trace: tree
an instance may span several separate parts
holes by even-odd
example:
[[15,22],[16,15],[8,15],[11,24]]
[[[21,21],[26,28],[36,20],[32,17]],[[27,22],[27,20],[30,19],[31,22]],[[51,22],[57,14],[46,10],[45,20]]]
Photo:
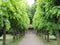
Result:
[[[6,31],[10,29],[11,27],[13,29],[14,37],[14,39],[16,35],[14,34],[17,34],[20,30],[24,31],[22,30],[27,30],[29,26],[30,22],[27,14],[27,9],[26,11],[27,5],[26,0],[0,0],[0,27],[4,28],[3,29],[3,45],[6,45]],[[20,3],[21,3],[21,4],[20,5]],[[23,8],[23,6],[24,6],[24,7]],[[27,20],[27,21],[26,22],[26,20]]]
[[27,12],[30,19],[30,24],[32,24],[32,20],[36,10],[36,3],[34,3],[30,8],[28,5],[27,10]]
[[[58,31],[60,29],[58,28],[60,24],[59,23],[58,24],[59,20],[60,15],[59,17],[60,14],[58,8],[60,9],[60,6],[55,6],[55,2],[57,1],[51,0],[37,0],[36,3],[37,1],[37,6],[35,14],[33,20],[33,24],[32,22],[34,29],[35,29],[44,31],[44,29],[47,35],[47,40],[49,43],[49,34],[52,33],[53,30]],[[48,2],[48,3],[47,4],[47,2]],[[54,8],[54,9],[53,10],[53,8]],[[56,32],[56,34],[57,34],[57,33]]]

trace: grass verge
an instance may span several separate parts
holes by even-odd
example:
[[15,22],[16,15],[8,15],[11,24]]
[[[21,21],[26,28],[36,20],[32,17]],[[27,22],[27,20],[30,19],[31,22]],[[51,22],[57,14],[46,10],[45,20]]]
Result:
[[[14,42],[13,41],[13,36],[9,35],[6,35],[6,45],[18,45],[18,43],[22,40],[24,36],[20,36],[20,39]],[[0,45],[2,45],[2,43],[3,37],[0,37]]]
[[[45,37],[41,38],[38,34],[37,36],[41,41],[42,39],[42,43],[43,41],[45,45],[57,45],[57,41],[55,40],[50,40],[50,42],[48,42],[43,38]],[[51,35],[50,38],[51,39],[55,39],[55,37]]]

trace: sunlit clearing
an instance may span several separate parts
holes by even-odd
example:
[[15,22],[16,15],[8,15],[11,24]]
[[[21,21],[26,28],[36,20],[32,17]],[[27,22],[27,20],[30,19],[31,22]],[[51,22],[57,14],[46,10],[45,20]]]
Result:
[[27,0],[29,6],[33,6],[32,5],[34,2],[34,0]]

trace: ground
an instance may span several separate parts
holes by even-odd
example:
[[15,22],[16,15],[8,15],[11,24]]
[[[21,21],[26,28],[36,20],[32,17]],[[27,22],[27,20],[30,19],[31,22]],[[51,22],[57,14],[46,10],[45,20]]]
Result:
[[24,38],[18,45],[44,45],[44,43],[40,40],[38,38],[34,32],[32,31],[27,31],[27,32]]

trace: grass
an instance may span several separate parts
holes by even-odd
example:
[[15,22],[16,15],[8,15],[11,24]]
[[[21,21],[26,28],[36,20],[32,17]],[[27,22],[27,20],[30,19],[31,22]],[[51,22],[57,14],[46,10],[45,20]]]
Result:
[[[13,36],[9,35],[6,35],[6,43],[10,42],[12,40]],[[2,45],[3,36],[1,37],[0,38],[0,45]]]
[[[13,36],[11,35],[6,35],[6,45],[18,45],[18,44],[23,37],[22,35],[21,38],[18,40],[14,42],[13,41]],[[0,45],[2,45],[2,41],[3,37],[0,37]]]
[[9,42],[12,44],[7,43],[7,45],[18,45],[20,41],[21,41],[23,37],[20,37],[20,39],[14,42],[13,41]]
[[45,42],[46,44],[47,45],[57,45],[57,41],[53,41],[49,42]]
[[[46,45],[57,45],[57,41],[55,40],[50,40],[50,42],[48,42],[43,38],[41,38],[38,34],[38,38],[44,42],[45,44]],[[56,38],[52,35],[50,35],[50,39],[54,39]]]
[[0,45],[2,45],[2,41],[0,41]]

